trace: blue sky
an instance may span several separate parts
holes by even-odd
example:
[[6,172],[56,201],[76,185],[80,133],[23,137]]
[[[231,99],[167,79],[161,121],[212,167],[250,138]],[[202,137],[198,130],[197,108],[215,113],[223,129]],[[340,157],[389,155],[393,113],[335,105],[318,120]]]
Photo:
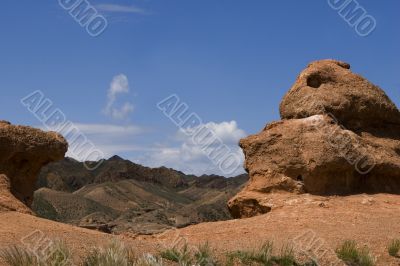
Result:
[[3,0],[0,12],[0,86],[2,93],[0,104],[1,118],[13,123],[42,127],[41,122],[20,103],[21,98],[39,89],[66,115],[67,119],[80,126],[90,140],[108,156],[115,154],[149,166],[165,165],[189,173],[220,173],[218,167],[201,153],[155,105],[163,99],[174,93],[208,125],[214,129],[226,144],[236,151],[238,138],[260,131],[268,121],[279,119],[279,102],[298,74],[310,61],[327,58],[339,59],[351,63],[353,71],[363,75],[384,89],[398,106],[400,102],[399,57],[400,37],[399,33],[400,17],[400,2],[396,0],[377,1],[373,0],[358,0],[359,4],[377,21],[376,29],[366,37],[359,36],[325,0],[296,1],[292,0],[206,0],[200,1],[180,0],[142,0],[88,1],[108,20],[108,27],[99,37],[92,37],[56,1]]

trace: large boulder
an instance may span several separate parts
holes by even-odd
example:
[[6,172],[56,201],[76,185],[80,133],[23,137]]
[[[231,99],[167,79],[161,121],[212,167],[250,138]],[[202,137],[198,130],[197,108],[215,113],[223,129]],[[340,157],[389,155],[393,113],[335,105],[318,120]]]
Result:
[[[284,120],[268,124],[260,133],[241,140],[240,145],[245,155],[245,167],[250,176],[250,180],[245,188],[228,203],[231,214],[236,218],[253,216],[271,211],[274,205],[273,196],[280,193],[326,195],[344,195],[360,193],[400,193],[400,125],[397,121],[399,111],[384,92],[361,77],[351,73],[348,64],[337,61],[325,60],[310,64],[306,70],[302,72],[295,85],[284,98],[281,105],[281,112]],[[323,83],[317,88],[307,85],[308,79],[317,72]],[[317,106],[324,107],[319,109],[313,109]],[[283,199],[281,194],[276,198]],[[381,119],[375,122],[372,118],[377,119]],[[320,102],[316,106],[313,102]]]
[[281,119],[305,118],[313,115],[329,113],[333,115],[339,122],[347,128],[355,131],[366,130],[373,128],[387,127],[387,125],[400,124],[400,113],[396,106],[388,97],[385,92],[361,76],[354,73],[350,70],[350,65],[346,63],[334,60],[323,60],[310,63],[306,69],[301,72],[293,86],[284,97],[280,105]]
[[60,135],[54,132],[44,132],[40,130],[29,127],[12,125],[8,122],[4,121],[0,121],[0,210],[20,210],[27,213],[28,208],[23,207],[22,203],[29,207],[32,203],[36,180],[41,168],[48,163],[62,159],[67,151],[68,145],[64,138]]

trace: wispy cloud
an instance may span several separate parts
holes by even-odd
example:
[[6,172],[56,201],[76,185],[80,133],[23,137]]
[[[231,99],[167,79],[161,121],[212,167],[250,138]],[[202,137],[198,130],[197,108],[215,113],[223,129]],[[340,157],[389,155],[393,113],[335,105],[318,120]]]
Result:
[[[74,123],[74,126],[78,128],[96,147],[99,150],[104,154],[105,158],[118,154],[121,155],[127,152],[149,152],[153,150],[139,145],[132,140],[136,139],[139,136],[148,133],[151,129],[137,126],[129,125],[124,126],[111,124],[94,124]],[[67,140],[71,143],[74,139],[74,136],[67,136]],[[67,154],[67,156],[74,158],[74,154],[70,150]]]
[[[153,167],[165,166],[173,168],[189,174],[201,175],[204,174],[212,174],[225,175],[218,166],[214,165],[204,152],[201,146],[194,143],[191,137],[184,134],[182,130],[179,130],[176,134],[176,143],[168,143],[156,146],[155,149],[146,153],[140,158],[134,159],[135,162],[148,166]],[[210,122],[206,124],[198,126],[199,128],[206,126],[211,129],[220,140],[229,147],[232,152],[236,154],[243,162],[244,156],[241,149],[238,145],[239,140],[247,135],[245,131],[239,128],[236,121],[227,121],[219,123]],[[244,168],[239,168],[233,173],[229,175],[232,176],[244,173]]]
[[141,127],[130,125],[124,126],[108,124],[91,124],[75,123],[74,125],[80,129],[83,132],[88,135],[105,135],[109,137],[118,137],[122,135],[136,135],[141,134],[147,132],[147,130]]
[[120,74],[115,76],[112,81],[109,88],[107,96],[107,103],[104,112],[106,115],[111,117],[117,120],[125,120],[134,110],[134,106],[128,102],[124,103],[120,108],[113,107],[116,101],[119,94],[125,94],[130,92],[128,79],[125,74]]
[[[155,167],[166,166],[191,174],[199,175],[206,174],[215,174],[224,175],[220,168],[211,162],[205,154],[203,148],[192,141],[191,137],[187,136],[180,130],[175,133],[173,137],[168,137],[160,142],[152,143],[144,140],[155,131],[152,128],[133,125],[124,125],[93,123],[94,124],[80,123],[72,123],[76,128],[101,151],[105,159],[115,155],[119,155],[125,158],[128,158],[135,162],[146,166]],[[244,160],[244,156],[238,144],[239,140],[247,135],[245,131],[241,129],[235,121],[227,121],[219,123],[210,122],[199,127],[206,126],[211,129],[222,142],[227,145],[230,150]],[[66,156],[79,160],[81,159],[70,148]],[[244,168],[239,168],[234,172],[228,176],[233,176],[244,173]],[[72,143],[76,137],[73,133],[66,136],[69,143]]]
[[101,11],[105,12],[122,13],[128,13],[143,14],[147,14],[149,13],[145,10],[141,8],[134,6],[130,5],[130,6],[114,4],[98,4],[100,5],[96,5],[96,8]]

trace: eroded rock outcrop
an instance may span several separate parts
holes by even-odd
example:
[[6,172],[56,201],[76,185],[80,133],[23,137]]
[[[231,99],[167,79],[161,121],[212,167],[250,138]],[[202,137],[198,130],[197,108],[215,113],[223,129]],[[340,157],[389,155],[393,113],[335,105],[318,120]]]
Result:
[[28,206],[32,203],[32,199],[37,177],[42,166],[54,161],[62,159],[67,151],[68,145],[64,138],[59,134],[52,132],[44,132],[40,130],[29,127],[12,125],[8,122],[4,121],[0,121],[0,210],[13,210],[23,212],[29,212]]
[[277,193],[308,193],[316,195],[344,195],[360,193],[400,193],[400,112],[383,91],[360,76],[352,73],[347,63],[331,60],[322,60],[310,64],[300,75],[294,85],[285,96],[280,107],[282,121],[270,123],[260,133],[241,140],[240,144],[246,157],[245,166],[251,178],[246,187],[228,203],[232,215],[237,218],[248,217],[268,212],[274,207],[273,195]]
[[346,128],[354,131],[365,130],[378,127],[386,127],[393,124],[400,125],[400,113],[396,106],[388,97],[385,92],[361,76],[354,73],[350,70],[350,65],[343,62],[332,60],[322,60],[310,63],[306,69],[301,72],[293,86],[284,97],[280,105],[281,119],[305,118],[313,115],[330,113]]

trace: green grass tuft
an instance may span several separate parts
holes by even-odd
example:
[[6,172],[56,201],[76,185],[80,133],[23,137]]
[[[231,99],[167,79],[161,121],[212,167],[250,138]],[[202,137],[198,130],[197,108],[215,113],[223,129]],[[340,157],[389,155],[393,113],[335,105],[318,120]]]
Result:
[[355,241],[347,240],[341,246],[336,249],[336,253],[339,258],[347,265],[356,266],[371,266],[375,265],[375,262],[369,251],[366,247],[360,248],[362,249],[357,248],[357,245]]
[[400,245],[400,241],[399,239],[396,239],[392,240],[388,247],[388,251],[389,255],[395,257],[399,257]]
[[167,260],[178,263],[181,266],[189,266],[193,265],[198,266],[214,266],[219,265],[218,261],[214,257],[214,255],[210,248],[207,242],[197,247],[190,250],[186,243],[182,248],[179,249],[176,247],[169,249],[160,252],[161,257]]
[[278,256],[273,256],[273,243],[269,241],[261,246],[258,250],[246,251],[238,251],[232,252],[227,254],[227,266],[235,265],[235,262],[240,263],[240,265],[252,265],[275,266],[314,266],[318,265],[314,262],[308,262],[304,264],[297,262],[294,253],[293,247],[289,245],[286,245],[282,247]]
[[170,249],[165,250],[160,253],[161,257],[167,260],[179,263],[181,265],[190,265],[192,262],[192,260],[188,245],[186,244],[181,248],[179,249],[175,247]]
[[209,246],[209,243],[207,242],[199,246],[198,247],[198,248],[194,255],[195,261],[195,265],[198,266],[206,266],[217,265],[218,263],[213,254]]
[[282,247],[281,252],[279,257],[272,258],[273,262],[274,260],[276,264],[283,266],[288,266],[297,265],[296,259],[294,255],[294,251],[292,246],[288,245],[286,245]]

